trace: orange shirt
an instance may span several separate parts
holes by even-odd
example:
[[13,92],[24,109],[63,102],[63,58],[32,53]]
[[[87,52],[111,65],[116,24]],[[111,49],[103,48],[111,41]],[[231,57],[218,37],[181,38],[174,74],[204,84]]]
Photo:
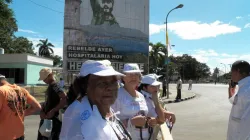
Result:
[[7,84],[8,85],[1,86],[0,89],[0,140],[11,140],[16,139],[24,135],[24,117],[25,113],[24,113],[27,102],[27,98],[29,100],[31,95],[28,92],[28,91],[23,88],[18,87],[17,85],[13,85]]

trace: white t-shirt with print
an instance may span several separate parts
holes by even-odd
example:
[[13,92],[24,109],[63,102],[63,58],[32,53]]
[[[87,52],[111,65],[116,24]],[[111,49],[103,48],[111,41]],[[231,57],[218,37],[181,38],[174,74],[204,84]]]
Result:
[[[148,114],[148,109],[146,101],[144,97],[140,92],[136,91],[139,97],[136,98],[131,96],[124,88],[120,88],[118,91],[118,95],[117,99],[113,105],[112,106],[112,110],[113,108],[114,112],[120,112],[117,116],[120,120],[124,122],[124,121],[128,120],[128,124],[125,124],[126,127],[127,125],[127,130],[130,132],[133,140],[141,140],[140,133],[140,129],[136,128],[134,127],[136,126],[132,126],[130,122],[130,119],[136,116],[142,115],[143,116],[147,116]],[[148,129],[143,129],[142,132],[143,139],[147,139],[149,136]]]

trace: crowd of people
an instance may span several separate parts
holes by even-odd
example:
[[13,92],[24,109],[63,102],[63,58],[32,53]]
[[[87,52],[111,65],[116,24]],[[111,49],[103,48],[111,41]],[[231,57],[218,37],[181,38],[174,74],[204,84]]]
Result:
[[[133,63],[125,64],[122,74],[114,70],[109,60],[96,61],[92,60],[88,60],[83,63],[79,74],[70,86],[67,94],[63,91],[64,83],[63,78],[57,83],[50,68],[43,68],[39,73],[39,81],[42,81],[48,85],[45,102],[40,105],[36,99],[27,92],[24,88],[8,83],[6,77],[1,74],[0,79],[1,83],[0,90],[0,131],[5,133],[0,133],[0,138],[6,140],[24,140],[24,117],[40,111],[40,120],[37,140],[83,140],[104,140],[108,139],[121,140],[145,140],[151,139],[155,126],[165,123],[167,121],[173,124],[175,123],[175,114],[163,109],[159,101],[159,91],[161,83],[157,80],[159,76],[155,74],[142,75],[138,65]],[[16,126],[16,130],[10,129],[3,129],[12,126]],[[61,117],[61,110],[65,110],[62,120]]]
[[[67,94],[63,91],[64,83],[61,78],[59,83],[57,83],[50,68],[43,68],[39,73],[40,77],[39,79],[48,85],[45,101],[41,106],[36,99],[25,89],[16,85],[8,83],[4,75],[0,75],[0,140],[24,140],[24,117],[40,111],[40,120],[37,140],[118,140],[151,140],[155,127],[167,122],[173,126],[176,120],[174,113],[164,109],[159,100],[159,94],[161,82],[158,81],[159,76],[155,74],[151,74],[143,75],[137,64],[133,63],[129,63],[125,64],[122,72],[115,71],[109,60],[93,61],[95,60],[88,60],[83,63],[79,74],[71,85]],[[250,97],[249,91],[250,83],[250,65],[245,61],[237,61],[232,66],[232,80],[235,84],[239,84],[238,92],[236,92],[236,86],[230,83],[228,93],[233,105],[229,120],[228,135],[228,140],[248,140],[250,135],[249,133]],[[182,80],[179,78],[177,84],[177,95],[176,100],[181,99]],[[189,85],[189,91],[193,87],[190,80]],[[65,111],[61,119],[63,109]],[[159,132],[158,140],[161,137]]]

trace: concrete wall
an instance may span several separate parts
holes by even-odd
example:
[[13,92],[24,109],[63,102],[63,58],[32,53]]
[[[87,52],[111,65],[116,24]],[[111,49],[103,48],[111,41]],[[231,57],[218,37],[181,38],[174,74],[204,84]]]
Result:
[[44,84],[44,82],[42,81],[38,81],[39,77],[39,73],[42,68],[47,67],[48,66],[33,64],[27,64],[27,70],[26,68],[27,72],[26,70],[27,75],[26,79],[27,81],[27,85],[40,84]]
[[53,66],[53,60],[51,59],[46,58],[33,55],[27,54],[1,54],[0,57],[0,63],[34,63],[44,65]]

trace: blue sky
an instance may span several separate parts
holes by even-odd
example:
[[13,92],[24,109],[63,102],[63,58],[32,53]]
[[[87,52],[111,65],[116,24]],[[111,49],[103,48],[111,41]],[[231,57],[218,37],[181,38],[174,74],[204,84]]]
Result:
[[[210,66],[211,70],[217,67],[223,70],[225,69],[221,63],[230,64],[239,59],[250,61],[250,41],[249,37],[250,31],[250,12],[249,8],[250,2],[249,0],[232,1],[224,0],[211,0],[207,1],[195,0],[177,0],[173,1],[159,0],[150,0],[150,41],[154,43],[159,42],[165,43],[165,18],[168,11],[180,4],[184,4],[184,8],[175,10],[169,15],[168,24],[170,43],[176,46],[171,50],[171,54],[176,55],[189,54]],[[14,10],[17,21],[18,21],[19,31],[16,35],[19,36],[25,36],[36,44],[39,39],[48,38],[56,46],[55,53],[61,55],[62,55],[63,36],[63,18],[64,4],[63,0],[14,0],[11,6]],[[31,1],[35,2],[43,6],[51,8],[56,11],[52,11],[34,4]],[[226,64],[227,72],[230,67]]]

